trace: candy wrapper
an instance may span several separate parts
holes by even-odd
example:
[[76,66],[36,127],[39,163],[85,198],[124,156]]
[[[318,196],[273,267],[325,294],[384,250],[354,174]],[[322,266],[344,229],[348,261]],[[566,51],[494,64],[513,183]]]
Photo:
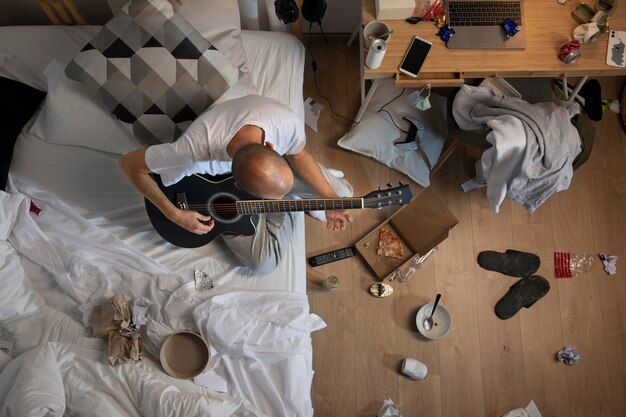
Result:
[[152,304],[150,300],[146,298],[141,297],[134,299],[132,313],[132,323],[137,330],[143,325],[147,324],[147,311]]
[[616,273],[618,256],[611,255],[607,255],[601,252],[598,256],[603,263],[604,265],[604,270],[610,275],[615,275]]
[[594,255],[565,252],[554,252],[554,270],[556,278],[570,278],[586,272],[590,271],[593,263]]
[[438,34],[444,42],[448,42],[449,38],[456,32],[448,25],[444,25],[438,32]]
[[210,290],[214,288],[214,284],[212,279],[209,275],[204,272],[199,270],[195,270],[194,272],[195,284],[195,288],[197,292],[202,292]]
[[507,38],[510,38],[514,36],[519,30],[519,28],[516,22],[512,18],[508,18],[503,21],[502,26],[506,34]]
[[429,21],[434,19],[445,14],[445,7],[441,1],[440,0],[436,0],[431,3],[431,5],[423,16],[422,19],[425,21]]
[[575,346],[568,346],[557,354],[559,361],[563,362],[569,365],[575,365],[579,362],[581,358]]

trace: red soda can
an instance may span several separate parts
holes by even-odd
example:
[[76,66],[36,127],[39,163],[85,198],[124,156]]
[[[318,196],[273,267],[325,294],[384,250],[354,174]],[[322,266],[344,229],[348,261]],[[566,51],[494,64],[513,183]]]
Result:
[[571,64],[575,62],[580,56],[580,41],[573,39],[563,45],[560,49],[559,56],[562,62],[567,64]]

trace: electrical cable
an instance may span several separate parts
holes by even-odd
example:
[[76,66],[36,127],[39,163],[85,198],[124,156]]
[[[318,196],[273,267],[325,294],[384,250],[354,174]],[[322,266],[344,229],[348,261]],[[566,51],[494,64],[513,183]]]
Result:
[[[309,51],[311,58],[311,65],[313,73],[314,82],[318,96],[319,96],[328,102],[331,113],[336,116],[346,120],[354,124],[358,124],[360,123],[339,114],[334,111],[331,100],[327,97],[320,93],[316,75],[317,71],[317,63],[314,57],[312,46],[312,22],[310,22],[309,27]],[[324,37],[326,44],[328,44],[328,40],[326,38],[320,23],[320,28]]]
[[406,88],[404,87],[403,86],[402,90],[399,95],[398,95],[388,102],[381,107],[377,112],[378,113],[383,112],[387,114],[390,118],[394,126],[402,132],[408,135],[408,131],[406,131],[399,127],[394,120],[392,115],[387,110],[383,109],[388,105],[392,103],[404,94]]

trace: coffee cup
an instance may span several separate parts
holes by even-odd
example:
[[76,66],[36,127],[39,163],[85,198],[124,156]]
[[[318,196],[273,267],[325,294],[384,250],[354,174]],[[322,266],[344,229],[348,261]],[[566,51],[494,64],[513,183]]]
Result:
[[375,20],[366,24],[363,30],[364,42],[364,48],[369,49],[372,42],[376,39],[381,39],[386,42],[388,41],[391,36],[391,28],[383,21]]

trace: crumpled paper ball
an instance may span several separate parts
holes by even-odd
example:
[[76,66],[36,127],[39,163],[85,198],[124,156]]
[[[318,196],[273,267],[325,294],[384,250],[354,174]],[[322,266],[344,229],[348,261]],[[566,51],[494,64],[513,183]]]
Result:
[[581,357],[575,346],[569,346],[559,352],[557,356],[558,356],[559,361],[563,362],[569,365],[576,365],[580,361]]

